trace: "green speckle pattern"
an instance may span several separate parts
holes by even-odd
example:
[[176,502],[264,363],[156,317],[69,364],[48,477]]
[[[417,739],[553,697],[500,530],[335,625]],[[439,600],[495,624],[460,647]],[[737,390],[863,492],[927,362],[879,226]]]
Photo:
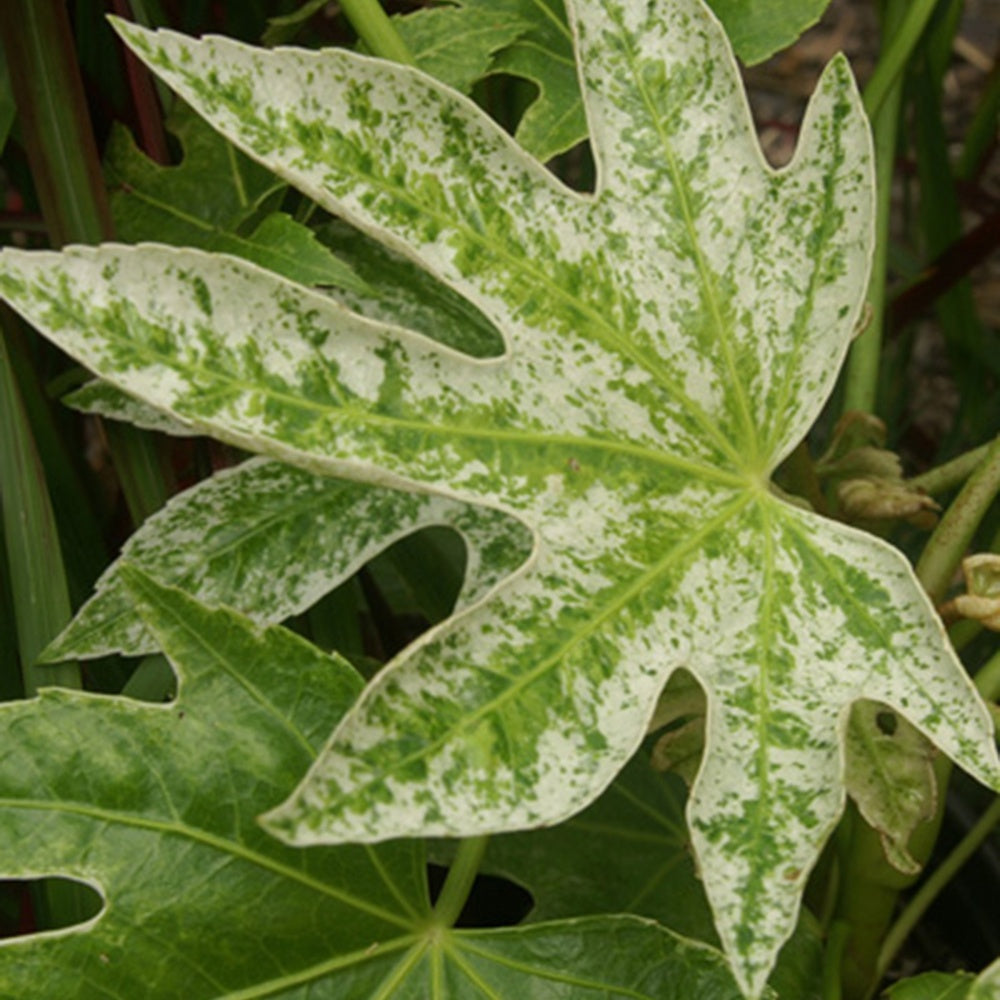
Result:
[[218,474],[177,496],[141,526],[97,583],[95,594],[44,652],[45,660],[101,657],[116,652],[133,657],[157,652],[158,646],[131,601],[121,575],[123,566],[137,566],[205,602],[233,607],[260,623],[277,623],[308,608],[394,541],[423,527],[444,526],[457,530],[467,547],[466,581],[456,605],[460,608],[476,602],[527,559],[531,550],[531,533],[522,523],[497,511],[434,495],[407,493],[321,476],[269,459],[254,459]]
[[520,829],[556,822],[594,800],[637,748],[663,685],[677,667],[690,669],[708,693],[706,752],[686,813],[719,934],[745,995],[757,997],[794,922],[804,882],[844,804],[844,722],[853,700],[872,697],[892,706],[979,779],[1000,786],[991,722],[903,557],[880,541],[788,506],[767,491],[767,477],[806,432],[830,391],[861,311],[872,241],[873,161],[869,133],[846,61],[837,57],[819,80],[793,164],[776,172],[763,162],[728,41],[700,0],[575,0],[569,7],[599,181],[593,196],[567,190],[463,97],[417,71],[344,52],[263,51],[214,37],[199,41],[118,24],[130,46],[243,151],[464,298],[503,335],[502,352],[475,358],[233,258],[161,247],[73,249],[60,255],[4,252],[0,288],[12,304],[101,377],[187,425],[314,472],[487,507],[530,532],[529,554],[489,593],[422,637],[366,688],[289,801],[263,818],[271,832],[299,845]]

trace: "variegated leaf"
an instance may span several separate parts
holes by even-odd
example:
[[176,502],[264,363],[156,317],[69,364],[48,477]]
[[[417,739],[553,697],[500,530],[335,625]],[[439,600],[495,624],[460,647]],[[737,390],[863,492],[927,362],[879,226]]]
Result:
[[5,253],[0,286],[10,301],[66,349],[124,390],[225,439],[320,471],[483,503],[515,514],[534,534],[533,558],[484,601],[429,632],[368,686],[292,799],[267,817],[271,830],[299,844],[534,827],[573,814],[594,798],[635,750],[670,672],[684,665],[707,690],[706,755],[688,804],[688,822],[721,938],[747,995],[757,995],[794,921],[806,875],[843,807],[843,733],[849,704],[863,695],[889,704],[981,780],[1000,785],[989,719],[903,557],[881,541],[788,505],[769,488],[769,474],[807,430],[830,390],[862,306],[871,240],[872,187],[870,138],[845,61],[835,59],[817,86],[794,163],[777,173],[763,163],[728,42],[699,0],[575,0],[570,9],[599,182],[593,197],[566,190],[465,99],[414,70],[343,52],[258,51],[232,42],[121,28],[135,50],[234,142],[332,211],[413,259],[476,306],[504,334],[505,353],[481,360],[353,314],[333,302],[235,259],[154,247],[77,249],[60,256]]
[[0,995],[21,1000],[93,1000],[97,997],[208,998],[381,998],[385,1000],[466,1000],[471,996],[567,995],[575,998],[625,996],[641,1000],[738,1000],[738,986],[719,951],[632,916],[591,917],[509,929],[459,932],[430,911],[420,844],[293,849],[270,838],[254,823],[254,813],[278,796],[321,743],[328,725],[357,693],[361,681],[349,666],[279,627],[262,630],[229,609],[211,609],[129,567],[121,571],[129,595],[177,670],[180,691],[174,703],[153,705],[58,690],[45,692],[37,701],[0,705],[0,720],[9,738],[0,759],[0,874],[30,879],[56,871],[92,886],[105,904],[91,919],[74,927],[0,941]]
[[136,566],[208,603],[222,603],[242,611],[258,622],[274,623],[306,609],[393,541],[422,527],[442,524],[458,531],[467,545],[466,580],[458,606],[475,603],[530,556],[530,534],[519,522],[496,511],[435,496],[406,493],[318,476],[272,460],[256,459],[220,473],[174,498],[135,533],[97,584],[96,593],[43,654],[48,661],[99,656],[114,652],[137,656],[159,649],[135,608],[121,576],[121,566]]

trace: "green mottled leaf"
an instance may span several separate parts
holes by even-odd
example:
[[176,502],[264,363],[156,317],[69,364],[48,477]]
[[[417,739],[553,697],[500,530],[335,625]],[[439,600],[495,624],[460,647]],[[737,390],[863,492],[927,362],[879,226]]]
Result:
[[466,584],[459,596],[459,606],[473,604],[525,560],[530,552],[530,536],[520,523],[497,512],[439,497],[383,489],[322,477],[270,460],[254,460],[218,474],[173,499],[137,531],[98,582],[96,592],[43,654],[49,660],[94,657],[116,652],[132,656],[156,652],[159,644],[134,608],[122,571],[136,565],[162,581],[178,586],[204,602],[226,604],[263,623],[274,623],[305,610],[394,541],[422,527],[442,524],[458,531],[468,547]]
[[807,29],[818,21],[831,0],[710,0],[710,5],[723,24],[737,54],[743,62],[751,65],[762,61],[777,51],[790,45]]
[[184,155],[180,165],[164,167],[142,154],[128,131],[120,125],[113,127],[106,152],[105,170],[109,184],[114,188],[111,203],[116,232],[122,240],[135,243],[149,240],[234,254],[259,264],[298,282],[316,285],[332,284],[361,294],[367,287],[348,266],[322,245],[308,228],[281,212],[266,214],[252,231],[246,231],[270,199],[285,187],[281,180],[234,148],[183,104],[170,120],[170,127],[181,143]]
[[[564,0],[455,0],[454,6],[425,11],[398,20],[397,25],[422,68],[460,90],[467,91],[474,81],[490,73],[507,73],[530,80],[539,90],[519,123],[516,135],[520,145],[543,161],[565,151],[587,138],[587,123],[576,71],[571,32],[567,23]],[[821,17],[830,0],[710,0],[710,6],[723,25],[739,58],[747,64],[757,63],[792,43]]]
[[[686,790],[679,778],[657,774],[649,765],[648,754],[641,749],[606,792],[583,812],[555,827],[491,838],[483,869],[508,878],[530,890],[535,904],[527,919],[531,922],[578,916],[599,912],[626,912],[650,918],[681,935],[715,944],[717,940],[702,885],[695,872],[684,815]],[[779,957],[769,983],[779,997],[789,1000],[816,1000],[819,996],[821,945],[815,922],[806,914]]]
[[[897,982],[885,991],[885,996],[894,1000],[970,1000],[974,976],[966,973],[953,973],[931,972]],[[994,1000],[988,995],[989,1000]]]
[[494,55],[533,27],[531,5],[523,0],[458,0],[451,5],[425,9],[395,20],[395,26],[420,68],[456,89],[466,92],[489,71]]
[[870,702],[861,702],[853,707],[847,731],[845,780],[848,792],[867,823],[879,832],[886,855],[891,864],[903,873],[916,875],[921,868],[907,850],[910,837],[917,827],[934,816],[937,802],[937,784],[932,764],[934,749],[916,729],[881,706]]
[[95,378],[62,397],[62,402],[82,412],[95,414],[111,419],[126,421],[144,429],[181,437],[198,435],[198,431],[174,417],[168,416],[147,403],[132,396],[117,387]]
[[414,845],[298,850],[284,847],[260,830],[253,817],[280,797],[318,749],[331,724],[356,696],[361,683],[352,668],[281,629],[259,630],[230,611],[210,611],[132,570],[128,575],[129,592],[179,673],[178,700],[162,705],[48,689],[37,700],[0,705],[5,740],[0,765],[0,869],[5,877],[30,878],[58,872],[94,887],[106,900],[100,915],[81,928],[0,942],[0,996],[92,1000],[96,997],[219,997],[266,983],[321,978],[334,970],[363,966],[373,945],[405,935],[427,908],[421,853]]
[[869,132],[845,60],[835,58],[819,82],[792,165],[776,173],[763,162],[732,53],[718,24],[698,0],[574,0],[570,8],[599,183],[593,196],[567,190],[462,96],[416,71],[347,52],[260,51],[232,42],[121,28],[135,50],[223,133],[329,210],[408,257],[474,305],[504,336],[504,353],[479,359],[370,318],[236,258],[164,247],[75,249],[59,255],[4,252],[0,287],[13,305],[102,377],[194,427],[315,471],[484,505],[515,516],[534,535],[531,558],[486,597],[423,636],[376,677],[339,725],[297,792],[264,819],[271,831],[299,845],[522,829],[555,823],[580,811],[607,787],[637,748],[670,673],[685,667],[707,692],[706,752],[686,809],[690,835],[718,932],[744,992],[757,997],[795,922],[804,882],[844,805],[844,733],[849,706],[863,696],[885,702],[977,778],[1000,787],[992,724],[904,557],[882,541],[789,504],[769,485],[770,474],[807,431],[830,391],[860,313],[869,267],[873,189]]

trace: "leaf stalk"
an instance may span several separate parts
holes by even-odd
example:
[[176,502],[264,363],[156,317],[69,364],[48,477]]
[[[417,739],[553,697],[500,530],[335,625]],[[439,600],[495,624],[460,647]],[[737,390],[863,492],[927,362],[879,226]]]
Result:
[[[868,325],[853,343],[848,360],[842,413],[854,410],[870,413],[875,412],[887,299],[886,292],[892,185],[902,93],[902,80],[897,76],[874,113],[870,110],[875,148],[876,194],[875,243],[867,297],[872,310]],[[900,0],[889,4],[883,27],[887,37],[901,16],[902,6]]]
[[916,566],[916,574],[936,605],[942,602],[957,568],[983,517],[1000,491],[1000,435],[988,447],[984,458],[946,511],[927,544]]
[[466,902],[479,869],[489,840],[489,836],[483,835],[466,839],[460,842],[455,858],[451,866],[433,912],[433,922],[436,926],[450,927],[455,924]]
[[377,0],[341,0],[340,7],[361,39],[374,55],[407,65],[416,65],[416,60]]
[[[867,113],[874,119],[891,98],[893,90],[899,87],[902,75],[917,44],[937,4],[937,0],[908,0],[903,6],[896,2],[895,8],[906,12],[901,18],[892,17],[892,4],[884,26],[883,38],[892,39],[882,52],[872,75],[864,89],[863,100]],[[890,28],[890,21],[896,21]]]
[[879,980],[883,976],[906,939],[940,893],[956,874],[1000,823],[1000,797],[997,797],[951,852],[930,875],[908,903],[885,937],[879,955],[876,970]]

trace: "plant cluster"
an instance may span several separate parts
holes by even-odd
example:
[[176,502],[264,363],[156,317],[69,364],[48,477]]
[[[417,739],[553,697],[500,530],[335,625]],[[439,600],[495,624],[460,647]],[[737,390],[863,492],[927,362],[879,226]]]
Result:
[[[719,0],[457,0],[389,19],[373,0],[343,2],[358,46],[272,47],[309,27],[327,6],[314,1],[272,20],[259,45],[165,29],[165,11],[112,22],[128,49],[146,154],[121,125],[110,130],[99,174],[82,100],[51,101],[32,53],[47,53],[80,95],[56,4],[34,4],[20,26],[0,21],[49,249],[6,247],[0,255],[0,295],[61,354],[6,319],[1,398],[4,536],[18,646],[0,710],[0,874],[24,882],[24,932],[0,940],[0,997],[446,998],[555,997],[864,999],[875,994],[928,903],[1000,820],[994,705],[1000,691],[1000,561],[994,500],[1000,489],[996,337],[977,318],[967,283],[951,283],[940,301],[962,407],[933,469],[904,475],[901,344],[886,334],[894,155],[910,94],[922,101],[921,186],[974,178],[989,154],[980,119],[996,113],[1000,84],[989,84],[957,165],[948,162],[936,108],[945,61],[939,38],[956,27],[961,2],[881,4],[887,43],[862,96],[845,57],[834,57],[815,86],[789,166],[773,169],[762,156],[736,58],[754,63],[795,40],[827,4],[785,3],[780,17]],[[37,384],[53,362],[79,427],[103,427],[136,529],[110,565],[101,550],[110,534],[83,502],[92,473],[69,460]],[[979,783],[966,800],[988,796],[982,817],[904,906],[898,895],[924,873],[939,831],[953,764]],[[1000,995],[1000,961],[980,971],[937,971],[898,980],[887,995],[982,1000]],[[516,916],[472,915],[477,873],[499,875],[531,896]],[[958,209],[935,193],[924,211],[927,255],[952,253]],[[168,121],[182,159],[170,167],[152,83],[139,61],[176,95]],[[182,461],[222,467],[181,490],[171,480]],[[78,141],[79,171],[59,151]]]

